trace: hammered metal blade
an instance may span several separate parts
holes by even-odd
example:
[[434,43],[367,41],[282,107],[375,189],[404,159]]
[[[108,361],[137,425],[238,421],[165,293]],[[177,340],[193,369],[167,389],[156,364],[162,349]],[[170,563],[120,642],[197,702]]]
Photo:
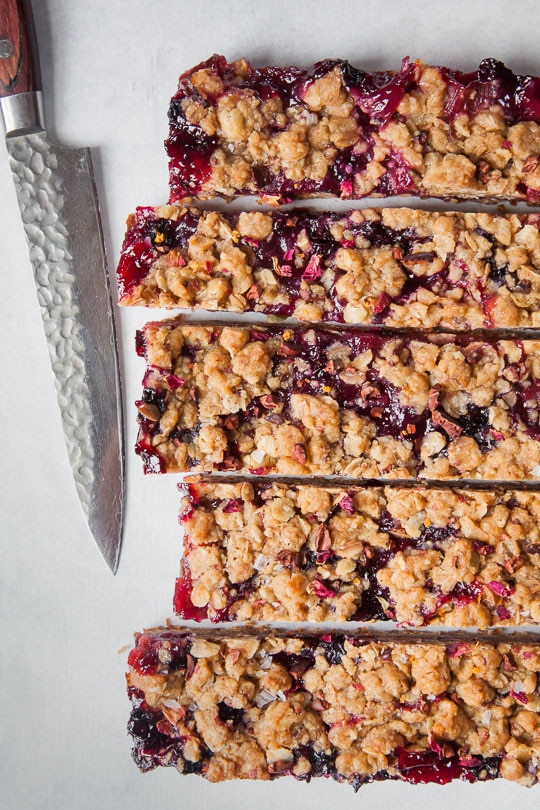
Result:
[[36,283],[69,456],[79,497],[91,531],[104,558],[115,573],[117,567],[121,542],[124,474],[122,415],[116,341],[102,235],[89,151],[85,149],[70,149],[51,145],[45,132],[12,137],[6,140]]

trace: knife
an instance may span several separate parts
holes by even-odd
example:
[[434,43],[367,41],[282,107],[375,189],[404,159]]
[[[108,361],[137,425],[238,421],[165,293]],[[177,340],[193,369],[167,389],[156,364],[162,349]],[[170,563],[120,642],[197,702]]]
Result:
[[29,249],[59,403],[66,443],[78,494],[90,529],[103,556],[114,574],[117,568],[122,536],[124,492],[123,427],[116,338],[100,217],[89,150],[59,147],[49,142],[45,126],[39,68],[31,8],[25,0],[0,0],[0,117],[3,121],[13,177]]

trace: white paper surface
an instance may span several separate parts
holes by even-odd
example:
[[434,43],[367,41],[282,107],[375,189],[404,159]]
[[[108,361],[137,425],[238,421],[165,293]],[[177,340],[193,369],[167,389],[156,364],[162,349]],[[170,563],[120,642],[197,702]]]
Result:
[[[180,550],[175,476],[145,477],[133,449],[136,431],[134,400],[139,396],[143,365],[133,349],[135,329],[159,313],[140,310],[118,312],[127,421],[127,510],[123,551],[117,576],[113,578],[91,539],[77,499],[65,448],[37,299],[4,144],[0,138],[0,245],[2,354],[0,531],[2,554],[0,570],[0,806],[6,810],[88,810],[169,808],[290,808],[324,810],[338,802],[344,810],[366,804],[373,810],[399,808],[510,807],[518,802],[522,810],[538,806],[540,787],[529,791],[502,781],[481,785],[420,786],[384,783],[364,787],[358,796],[349,787],[318,778],[308,785],[287,778],[270,784],[240,783],[210,784],[195,776],[181,777],[171,768],[141,776],[132,762],[126,729],[129,709],[124,682],[126,655],[116,651],[131,643],[133,631],[164,622],[169,615]],[[366,68],[397,67],[404,55],[463,69],[473,69],[484,56],[500,58],[518,72],[540,73],[539,41],[540,5],[536,2],[437,0],[418,2],[319,0],[212,1],[116,0],[34,0],[50,138],[71,146],[92,146],[111,272],[115,269],[127,215],[138,205],[162,204],[167,198],[167,165],[163,142],[167,132],[167,107],[180,73],[218,51],[232,60],[243,55],[256,64],[309,64],[327,57],[342,57]]]

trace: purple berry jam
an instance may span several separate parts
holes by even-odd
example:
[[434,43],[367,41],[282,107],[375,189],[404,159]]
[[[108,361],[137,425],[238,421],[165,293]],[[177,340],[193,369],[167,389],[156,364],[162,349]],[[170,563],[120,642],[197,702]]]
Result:
[[500,757],[476,758],[475,764],[466,764],[466,760],[460,760],[459,756],[442,757],[437,753],[432,751],[410,752],[403,749],[396,750],[397,758],[397,765],[405,781],[416,784],[434,783],[444,785],[455,779],[459,779],[470,782],[491,780],[498,777],[499,773]]
[[143,635],[139,638],[136,646],[130,652],[128,658],[128,665],[142,675],[156,674],[165,671],[169,672],[184,668],[186,664],[186,640],[172,633],[168,635],[163,633],[158,639],[150,635]]
[[178,761],[179,753],[175,752],[176,743],[171,737],[160,732],[157,726],[163,715],[159,712],[134,708],[131,713],[130,719],[128,723],[128,732],[133,739],[134,745],[132,756],[138,768],[144,773],[160,765],[168,764],[173,765]]
[[192,212],[188,211],[178,220],[158,218],[152,207],[138,207],[135,213],[133,222],[129,221],[121,252],[121,256],[117,270],[118,292],[120,301],[142,282],[159,256],[180,245],[187,249],[188,240],[196,232],[198,221]]
[[182,563],[182,575],[176,580],[173,603],[173,607],[176,614],[186,620],[201,621],[208,619],[208,612],[206,607],[198,607],[194,605],[191,600],[192,587],[191,574],[186,563]]

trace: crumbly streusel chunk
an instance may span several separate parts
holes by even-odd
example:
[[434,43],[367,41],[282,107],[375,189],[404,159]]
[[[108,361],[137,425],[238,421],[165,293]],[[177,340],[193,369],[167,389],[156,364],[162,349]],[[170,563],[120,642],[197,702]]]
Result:
[[138,401],[140,429],[137,449],[148,471],[169,472],[227,470],[288,475],[339,474],[360,477],[515,480],[536,478],[540,469],[539,383],[540,369],[539,343],[533,340],[512,341],[442,335],[423,337],[410,332],[405,336],[357,331],[191,326],[173,320],[148,324],[138,335],[138,347],[148,364],[142,399]]
[[536,204],[540,193],[540,98],[538,78],[515,75],[497,60],[484,59],[476,71],[466,74],[405,59],[399,71],[367,73],[342,60],[325,60],[308,69],[267,67],[255,69],[244,59],[229,64],[223,56],[215,56],[182,75],[169,109],[170,129],[166,147],[169,157],[171,202],[192,197],[205,198],[258,194],[268,202],[323,195],[354,199],[369,196],[387,197],[405,194],[446,198],[527,200]]
[[458,777],[473,782],[502,777],[529,787],[537,782],[537,765],[540,754],[540,699],[537,688],[540,671],[539,645],[514,642],[495,644],[485,640],[438,643],[433,640],[371,638],[360,634],[312,636],[245,632],[228,635],[168,628],[137,634],[135,647],[129,654],[128,692],[133,706],[128,728],[134,742],[133,759],[143,772],[159,766],[174,766],[181,773],[198,773],[214,783],[228,779],[269,779],[290,774],[300,780],[325,775],[356,787],[377,778],[446,783]]
[[342,214],[301,211],[228,213],[173,206],[138,209],[129,219],[118,271],[119,292],[121,304],[294,316],[306,321],[325,321],[426,329],[445,328],[459,331],[491,327],[540,327],[540,240],[537,215],[440,213],[406,209],[369,209]]
[[358,487],[343,489],[265,481],[230,483],[214,482],[184,485],[180,519],[186,531],[181,575],[176,584],[175,611],[182,619],[225,621],[331,621],[392,619],[404,625],[444,624],[453,627],[540,624],[540,492]]

